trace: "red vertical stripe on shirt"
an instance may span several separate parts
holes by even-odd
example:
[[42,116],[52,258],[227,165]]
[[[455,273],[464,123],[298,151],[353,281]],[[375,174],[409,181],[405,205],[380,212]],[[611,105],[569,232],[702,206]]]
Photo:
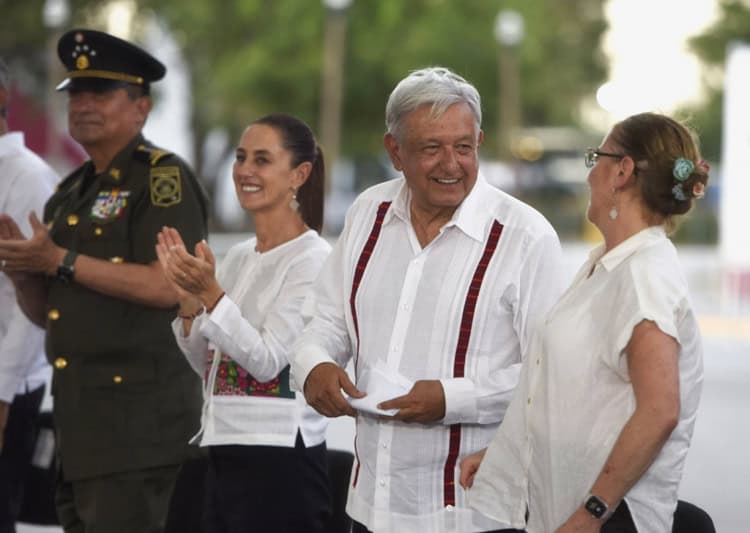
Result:
[[[357,368],[359,347],[359,334],[358,321],[356,309],[356,295],[368,263],[379,237],[383,221],[391,202],[382,202],[378,208],[375,220],[369,236],[361,252],[356,265],[352,284],[352,288],[350,298],[350,306],[355,332],[357,344],[355,358],[355,376]],[[357,485],[360,463],[358,457],[356,442],[357,436],[355,431],[354,447],[356,461],[353,487]]]
[[[466,355],[472,330],[475,309],[483,279],[490,261],[497,247],[503,228],[499,222],[494,221],[482,256],[476,268],[467,292],[462,315],[454,361],[453,378],[459,378],[464,377]],[[455,506],[455,468],[460,449],[461,431],[461,424],[453,424],[450,428],[448,456],[444,468],[444,505]]]

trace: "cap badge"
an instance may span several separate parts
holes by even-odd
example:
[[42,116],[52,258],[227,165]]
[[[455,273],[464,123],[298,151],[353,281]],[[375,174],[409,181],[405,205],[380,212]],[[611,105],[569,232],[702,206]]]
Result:
[[83,70],[88,68],[90,63],[89,62],[88,57],[85,55],[81,55],[77,57],[76,62],[76,66],[79,70]]

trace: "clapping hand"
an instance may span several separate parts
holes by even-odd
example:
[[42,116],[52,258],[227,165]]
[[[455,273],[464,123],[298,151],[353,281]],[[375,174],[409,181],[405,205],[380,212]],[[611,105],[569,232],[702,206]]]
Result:
[[181,300],[190,295],[202,301],[204,305],[212,304],[223,291],[215,278],[216,260],[207,243],[203,240],[195,245],[195,255],[191,255],[187,250],[179,233],[175,228],[164,227],[157,237],[156,251],[163,269],[167,278],[177,290]]
[[29,273],[54,274],[61,263],[66,251],[56,245],[50,237],[47,228],[37,217],[35,213],[31,212],[29,220],[33,233],[28,239],[23,235],[15,221],[9,215],[0,215],[0,262],[3,270],[13,279],[19,279]]

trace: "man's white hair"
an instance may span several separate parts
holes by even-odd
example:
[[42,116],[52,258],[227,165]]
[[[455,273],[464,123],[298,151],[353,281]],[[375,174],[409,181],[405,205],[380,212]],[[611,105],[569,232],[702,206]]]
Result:
[[468,104],[475,118],[477,133],[481,126],[481,101],[480,96],[476,88],[459,75],[444,67],[429,67],[412,72],[398,83],[391,93],[386,106],[386,127],[388,132],[400,140],[402,122],[409,113],[426,104],[431,105],[431,118],[438,118],[452,105],[458,103],[464,103]]

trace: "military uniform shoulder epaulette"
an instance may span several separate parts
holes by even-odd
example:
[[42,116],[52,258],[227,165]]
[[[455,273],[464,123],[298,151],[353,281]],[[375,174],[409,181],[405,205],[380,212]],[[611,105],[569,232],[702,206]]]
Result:
[[174,153],[151,146],[139,144],[134,151],[134,157],[150,164],[149,180],[150,186],[150,194],[152,205],[163,207],[169,207],[181,203],[182,199],[182,180],[179,160],[172,158],[168,166],[158,164],[169,160]]
[[156,166],[158,162],[166,157],[173,155],[171,152],[154,147],[141,144],[136,149],[134,153],[135,157],[144,161],[148,161],[151,166]]

